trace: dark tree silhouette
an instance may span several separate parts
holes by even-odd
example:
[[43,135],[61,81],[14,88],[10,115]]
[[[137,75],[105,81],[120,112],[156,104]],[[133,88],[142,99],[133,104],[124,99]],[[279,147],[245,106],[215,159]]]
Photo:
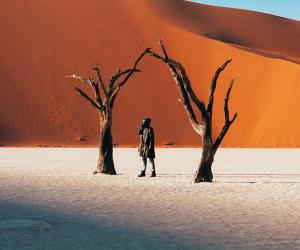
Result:
[[[194,176],[194,183],[203,182],[212,182],[213,176],[211,168],[214,158],[216,152],[228,130],[237,117],[237,113],[236,112],[231,120],[230,118],[228,104],[234,80],[232,80],[226,94],[224,103],[225,123],[220,133],[214,142],[212,136],[212,120],[214,99],[214,95],[217,84],[217,81],[221,73],[232,60],[227,60],[222,66],[218,68],[212,80],[207,107],[204,103],[195,93],[191,85],[189,78],[183,65],[169,57],[162,39],[160,39],[159,44],[163,55],[160,55],[149,49],[147,53],[163,62],[168,66],[177,85],[181,96],[181,101],[187,113],[190,122],[195,132],[202,137],[202,144],[203,146],[200,164]],[[193,103],[200,112],[202,118],[202,122],[199,122],[196,117],[191,102]]]
[[96,97],[92,98],[81,89],[77,87],[74,89],[95,108],[97,109],[99,115],[100,123],[99,148],[99,156],[96,171],[95,169],[94,174],[99,173],[109,174],[114,175],[116,174],[113,158],[113,142],[111,130],[112,128],[112,115],[113,107],[119,92],[122,88],[135,72],[140,72],[137,66],[145,54],[149,52],[149,49],[145,49],[140,55],[130,69],[123,70],[119,70],[116,74],[112,76],[108,84],[105,84],[103,80],[97,62],[93,69],[95,72],[98,80],[95,80],[91,77],[85,78],[81,76],[74,74],[66,77],[77,79],[83,82],[88,84],[92,89]]

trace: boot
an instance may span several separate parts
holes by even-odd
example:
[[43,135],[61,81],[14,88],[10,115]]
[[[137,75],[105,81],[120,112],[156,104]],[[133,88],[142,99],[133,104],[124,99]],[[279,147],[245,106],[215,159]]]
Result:
[[139,173],[138,177],[145,177],[145,171],[143,169],[140,174]]
[[156,172],[154,171],[156,170],[152,171],[151,177],[156,177]]

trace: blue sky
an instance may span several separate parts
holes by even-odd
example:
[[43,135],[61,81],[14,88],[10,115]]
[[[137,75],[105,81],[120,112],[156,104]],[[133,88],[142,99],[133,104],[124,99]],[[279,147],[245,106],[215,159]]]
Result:
[[290,18],[300,20],[300,0],[190,0],[196,2],[212,5],[230,7],[258,11],[272,14],[276,15]]

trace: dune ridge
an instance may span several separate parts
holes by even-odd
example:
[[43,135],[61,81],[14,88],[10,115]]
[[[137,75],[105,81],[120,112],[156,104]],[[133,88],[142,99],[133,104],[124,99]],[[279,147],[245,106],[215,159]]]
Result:
[[300,22],[295,20],[264,13],[247,10],[238,9],[223,7],[210,6],[205,4],[183,1],[164,0],[164,5],[159,0],[149,1],[157,16],[167,22],[200,35],[229,44],[248,51],[271,57],[294,62],[299,64],[300,60],[300,50],[298,44],[300,37]]
[[[1,46],[0,69],[1,98],[0,117],[0,144],[8,146],[97,146],[98,118],[95,110],[73,91],[75,85],[87,89],[81,83],[64,78],[68,74],[76,73],[89,76],[95,60],[99,62],[105,81],[120,68],[129,67],[141,51],[148,45],[158,51],[157,40],[158,35],[163,37],[170,54],[185,65],[193,85],[200,97],[206,101],[211,79],[216,68],[230,57],[234,61],[220,79],[216,94],[216,102],[214,112],[214,130],[215,136],[223,124],[223,99],[231,77],[236,76],[236,81],[230,103],[230,110],[239,112],[239,116],[221,146],[228,147],[300,147],[299,111],[298,107],[300,92],[299,82],[300,78],[299,62],[300,52],[297,45],[300,41],[299,22],[253,12],[208,6],[183,1],[157,0],[101,1],[91,0],[88,4],[82,0],[70,1],[49,0],[24,2],[20,0],[12,1],[5,0],[0,2],[0,31]],[[151,115],[156,133],[157,146],[200,146],[200,138],[196,136],[187,120],[185,112],[181,105],[177,102],[178,92],[167,68],[159,62],[147,57],[141,64],[141,73],[136,74],[120,93],[115,107],[113,130],[115,144],[121,146],[136,146],[138,142],[137,133],[142,117]],[[249,27],[255,25],[258,29],[249,31]],[[87,141],[80,141],[81,136]]]

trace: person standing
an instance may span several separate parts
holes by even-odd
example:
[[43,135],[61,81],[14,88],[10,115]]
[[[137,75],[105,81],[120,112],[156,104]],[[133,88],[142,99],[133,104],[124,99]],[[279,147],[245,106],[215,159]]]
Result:
[[151,122],[151,118],[147,117],[143,120],[141,127],[139,131],[140,139],[140,143],[139,148],[138,150],[143,162],[143,167],[140,174],[139,173],[138,177],[145,177],[146,173],[147,162],[147,158],[152,166],[152,170],[151,177],[156,177],[156,172],[154,159],[155,159],[155,148],[154,142],[155,144],[154,135],[154,131],[152,127],[150,126]]

